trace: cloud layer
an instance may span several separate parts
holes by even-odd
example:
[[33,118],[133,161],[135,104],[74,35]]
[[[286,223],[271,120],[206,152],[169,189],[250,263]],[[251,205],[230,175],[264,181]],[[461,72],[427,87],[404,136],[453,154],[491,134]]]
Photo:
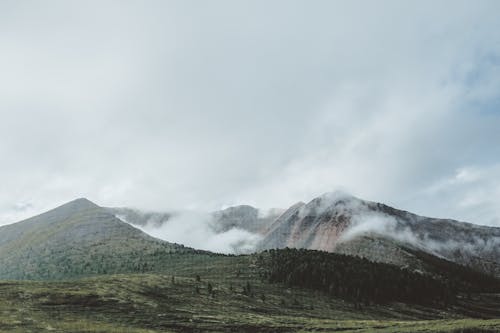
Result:
[[500,225],[500,25],[498,1],[383,2],[331,1],[219,1],[209,2],[181,1],[87,1],[76,4],[56,0],[47,5],[32,1],[3,1],[0,5],[0,155],[0,224],[9,223],[82,195],[105,206],[130,206],[158,210],[181,209],[210,210],[243,202],[264,208],[281,207],[339,188],[365,199],[380,201],[425,215],[456,218],[482,224]]

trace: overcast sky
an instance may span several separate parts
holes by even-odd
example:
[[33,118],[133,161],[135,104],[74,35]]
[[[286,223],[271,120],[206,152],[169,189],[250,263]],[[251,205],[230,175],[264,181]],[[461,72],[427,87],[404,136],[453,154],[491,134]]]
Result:
[[500,1],[184,1],[1,1],[0,13],[0,224],[13,222],[78,197],[86,197],[101,205],[130,206],[155,210],[186,209],[210,210],[245,202],[259,207],[287,207],[297,201],[306,201],[324,192],[340,189],[369,200],[379,201],[424,215],[455,218],[481,224],[500,226]]

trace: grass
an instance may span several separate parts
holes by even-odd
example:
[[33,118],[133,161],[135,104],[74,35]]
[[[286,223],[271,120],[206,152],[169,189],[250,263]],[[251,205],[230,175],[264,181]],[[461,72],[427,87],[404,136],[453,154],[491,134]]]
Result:
[[[379,306],[369,306],[355,310],[352,304],[338,299],[333,299],[319,292],[270,284],[261,280],[252,256],[225,257],[221,256],[206,256],[202,258],[192,256],[189,262],[181,260],[171,262],[162,273],[105,275],[64,281],[0,281],[0,332],[128,332],[132,333],[157,332],[370,332],[450,332],[457,333],[466,328],[485,329],[489,332],[500,332],[500,312],[494,311],[500,295],[474,295],[471,301],[446,309],[427,308],[396,303]],[[477,319],[467,318],[469,313],[475,314],[474,309],[481,306],[493,312],[484,311],[493,319]],[[248,282],[251,286],[251,293],[243,294]]]

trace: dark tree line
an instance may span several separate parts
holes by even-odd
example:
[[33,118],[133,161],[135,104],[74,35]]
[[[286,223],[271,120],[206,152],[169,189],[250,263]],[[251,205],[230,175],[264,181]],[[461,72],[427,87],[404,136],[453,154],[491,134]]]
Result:
[[[416,304],[437,305],[446,306],[454,301],[457,294],[463,288],[467,288],[466,284],[459,284],[455,278],[445,278],[439,276],[420,273],[388,264],[376,263],[363,258],[325,252],[289,248],[281,250],[271,250],[263,252],[258,258],[258,264],[263,270],[262,275],[272,283],[283,283],[287,285],[323,291],[329,294],[352,302],[356,305],[397,301]],[[457,269],[452,272],[457,274]]]
[[455,263],[421,251],[413,251],[414,255],[426,263],[426,269],[434,274],[439,276],[443,279],[449,280],[454,286],[456,290],[466,293],[486,293],[491,292],[496,293],[500,293],[500,280],[492,276],[465,266],[461,265]]

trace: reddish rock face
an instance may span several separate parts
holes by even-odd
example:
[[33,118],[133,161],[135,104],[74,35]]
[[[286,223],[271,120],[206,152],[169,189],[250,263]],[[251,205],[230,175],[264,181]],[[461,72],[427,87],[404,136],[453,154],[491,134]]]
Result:
[[280,215],[264,234],[264,238],[260,244],[259,250],[278,248],[302,248],[358,255],[377,261],[395,263],[404,266],[415,266],[410,249],[422,251],[459,263],[464,264],[494,275],[500,276],[500,228],[482,226],[450,220],[423,217],[378,203],[361,200],[351,196],[339,193],[329,193],[314,199],[306,204],[301,202],[294,205]]
[[367,204],[356,198],[341,194],[334,193],[324,195],[313,200],[307,204],[299,203],[291,207],[277,219],[268,231],[262,245],[263,249],[291,247],[333,251],[336,245],[345,231],[351,226],[354,215],[359,213],[368,209]]

